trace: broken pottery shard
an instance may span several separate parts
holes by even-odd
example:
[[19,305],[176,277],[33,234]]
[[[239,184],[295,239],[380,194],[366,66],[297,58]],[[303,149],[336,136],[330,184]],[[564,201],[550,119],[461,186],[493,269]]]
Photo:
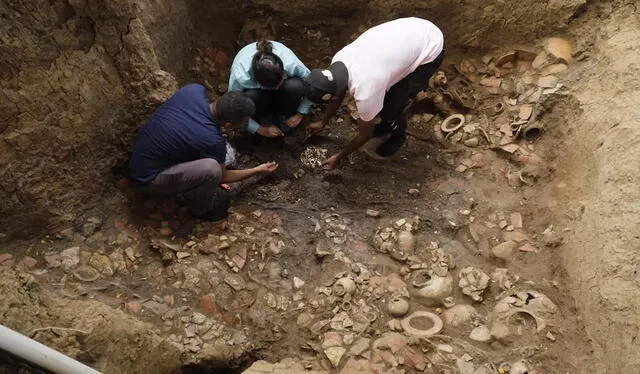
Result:
[[380,212],[376,210],[371,209],[367,209],[366,212],[366,216],[371,217],[378,217],[380,216]]
[[533,112],[533,106],[531,105],[523,105],[520,107],[519,114],[519,118],[523,120],[528,120],[531,116]]
[[466,267],[459,272],[459,286],[462,290],[463,294],[470,296],[475,301],[479,302],[483,300],[483,294],[488,286],[490,278],[486,273],[479,269],[471,267]]
[[537,253],[538,251],[538,249],[530,244],[528,242],[520,247],[519,248],[520,251],[525,252],[530,252]]
[[547,54],[545,51],[541,51],[535,58],[532,63],[532,68],[538,70],[542,67],[547,63]]
[[545,76],[538,79],[537,85],[540,87],[545,88],[554,88],[558,85],[559,81],[557,77],[550,75],[549,76]]
[[496,88],[500,87],[501,83],[502,83],[502,79],[493,77],[487,77],[482,79],[479,83],[485,87]]
[[326,349],[324,352],[326,356],[329,360],[334,368],[338,367],[341,359],[346,351],[346,349],[342,347],[333,347]]
[[517,52],[515,51],[510,51],[502,55],[495,60],[495,66],[500,67],[506,64],[507,63],[514,63],[517,57]]
[[239,247],[237,252],[232,258],[233,263],[240,269],[244,267],[246,263],[247,255],[248,250],[246,246],[243,245]]
[[350,354],[354,356],[357,356],[362,354],[368,350],[369,350],[370,346],[370,339],[361,337],[354,342],[350,349]]
[[516,144],[510,143],[512,144],[507,144],[500,147],[503,150],[507,152],[512,154],[516,152],[520,147]]
[[469,224],[469,228],[470,234],[473,240],[477,243],[481,240],[482,236],[486,231],[486,229],[481,225],[477,223],[473,222]]
[[568,66],[564,64],[560,63],[561,64],[554,64],[549,66],[545,68],[541,71],[541,75],[545,76],[550,75],[554,75],[559,74],[565,72],[568,68]]
[[516,242],[512,241],[509,241],[502,243],[492,248],[492,252],[495,257],[505,260],[510,258],[514,249],[516,248],[517,244]]
[[85,266],[83,265],[74,270],[72,273],[76,278],[82,281],[89,282],[90,282],[94,281],[98,279],[100,275],[98,271],[93,268],[89,266]]
[[573,47],[572,43],[565,39],[555,37],[545,40],[544,45],[545,51],[549,54],[556,58],[568,63],[572,62]]
[[473,329],[468,337],[472,340],[480,342],[487,342],[492,339],[491,338],[491,332],[487,326],[483,325],[482,325]]
[[517,213],[511,213],[510,215],[510,219],[511,225],[515,228],[519,229],[522,228],[522,217],[520,213],[516,212]]
[[503,232],[503,239],[504,241],[508,241],[523,242],[528,240],[528,236],[523,232],[520,230],[515,230],[511,232]]
[[327,349],[333,347],[338,347],[342,346],[343,342],[343,335],[339,333],[334,331],[332,331],[324,333],[324,337],[323,341],[322,346],[323,349]]
[[179,259],[183,259],[191,256],[192,255],[188,252],[178,252],[177,251],[176,256]]

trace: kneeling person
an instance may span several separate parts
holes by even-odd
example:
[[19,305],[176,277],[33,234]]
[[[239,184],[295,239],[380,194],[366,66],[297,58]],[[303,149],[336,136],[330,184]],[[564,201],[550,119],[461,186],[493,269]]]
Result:
[[255,113],[249,123],[248,129],[250,133],[255,133],[267,137],[276,137],[281,136],[292,128],[297,127],[308,112],[312,103],[304,97],[305,88],[304,80],[309,75],[310,71],[291,50],[281,43],[263,40],[246,46],[239,51],[232,64],[230,74],[229,91],[242,91],[255,102],[256,109]]
[[227,170],[225,164],[227,149],[224,133],[229,130],[246,124],[255,111],[255,106],[251,100],[239,92],[230,92],[223,95],[216,101],[211,103],[208,98],[205,87],[198,84],[189,84],[180,89],[152,115],[140,131],[137,137],[131,159],[129,174],[138,191],[145,194],[158,196],[180,194],[184,197],[193,215],[205,219],[216,220],[226,217],[226,208],[215,207],[215,199],[220,184],[240,181],[260,173],[270,173],[279,166],[274,162],[265,163],[251,169],[239,170]]
[[[359,134],[354,138],[339,152],[324,162],[324,168],[329,170],[335,168],[340,160],[361,147],[371,138],[390,134],[389,138],[377,147],[376,152],[380,157],[389,157],[395,154],[405,141],[407,124],[404,111],[410,101],[418,92],[427,88],[429,79],[438,69],[444,58],[444,38],[442,32],[431,22],[418,18],[402,18],[376,26],[365,32],[353,42],[346,46],[335,55],[329,69],[314,69],[307,78],[307,91],[306,96],[314,102],[329,102],[322,121],[311,124],[307,129],[311,135],[321,131],[336,112],[347,92],[353,96],[360,116],[358,120]],[[382,121],[376,125],[374,120],[377,115]]]

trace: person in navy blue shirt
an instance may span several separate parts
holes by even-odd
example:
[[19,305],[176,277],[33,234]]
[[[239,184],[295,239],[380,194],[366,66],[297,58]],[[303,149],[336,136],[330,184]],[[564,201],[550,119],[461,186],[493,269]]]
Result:
[[216,209],[215,198],[220,184],[241,181],[257,174],[273,172],[279,165],[274,162],[268,162],[253,168],[242,170],[227,170],[225,165],[226,151],[226,140],[224,136],[226,131],[246,125],[255,111],[255,106],[252,100],[239,92],[229,92],[223,95],[214,102],[210,102],[204,86],[197,84],[189,84],[180,89],[151,116],[138,134],[130,162],[129,175],[137,191],[145,194],[158,196],[180,194],[186,201],[192,214],[200,218],[216,220],[226,216],[226,209]]

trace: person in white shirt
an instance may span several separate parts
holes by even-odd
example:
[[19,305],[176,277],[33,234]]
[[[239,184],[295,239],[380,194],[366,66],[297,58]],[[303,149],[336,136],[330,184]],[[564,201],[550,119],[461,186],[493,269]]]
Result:
[[[323,162],[324,170],[333,170],[341,159],[358,149],[374,136],[381,136],[391,133],[388,139],[377,147],[376,152],[380,157],[390,157],[398,151],[406,139],[406,121],[404,109],[412,98],[420,91],[428,88],[429,79],[438,69],[444,58],[444,36],[440,29],[428,20],[412,17],[397,19],[371,28],[337,53],[328,69],[313,69],[306,79],[306,97],[315,102],[324,102],[329,103],[322,120],[311,124],[306,128],[310,136],[316,134],[324,129],[328,121],[333,117],[348,91],[354,97],[359,115],[358,124],[359,134],[348,143],[343,149]],[[376,116],[381,117],[381,122],[377,124],[373,123]]]

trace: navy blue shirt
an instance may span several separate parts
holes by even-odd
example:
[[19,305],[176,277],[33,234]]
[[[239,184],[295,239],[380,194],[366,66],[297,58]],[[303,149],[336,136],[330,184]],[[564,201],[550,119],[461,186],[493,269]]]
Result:
[[189,84],[180,89],[151,116],[138,135],[135,144],[130,163],[130,177],[136,184],[141,185],[147,184],[153,181],[160,172],[174,165],[204,158],[212,158],[218,161],[221,165],[225,163],[226,153],[226,142],[210,113],[210,103],[204,86],[197,84]]

